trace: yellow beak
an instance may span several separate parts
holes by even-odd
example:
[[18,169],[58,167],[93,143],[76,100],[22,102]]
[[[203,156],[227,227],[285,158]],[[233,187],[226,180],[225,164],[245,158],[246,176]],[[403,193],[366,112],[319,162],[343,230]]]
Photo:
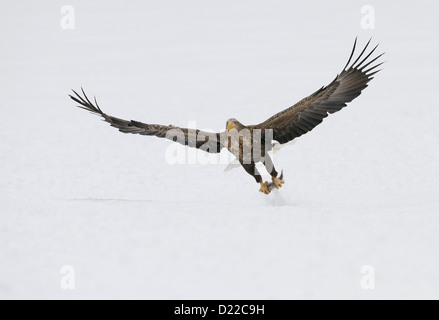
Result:
[[228,131],[230,132],[233,128],[233,124],[231,121],[228,125]]

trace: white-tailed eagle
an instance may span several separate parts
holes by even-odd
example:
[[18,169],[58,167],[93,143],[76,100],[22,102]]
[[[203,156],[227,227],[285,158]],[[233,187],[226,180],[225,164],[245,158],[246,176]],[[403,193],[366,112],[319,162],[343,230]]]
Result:
[[[375,63],[383,54],[371,58],[378,46],[377,44],[367,55],[366,53],[370,40],[352,64],[357,42],[356,38],[349,60],[343,69],[329,85],[323,87],[289,108],[276,114],[260,124],[254,125],[245,125],[233,118],[226,121],[226,130],[219,133],[214,133],[177,127],[145,123],[120,119],[106,114],[101,109],[96,100],[90,101],[83,90],[81,95],[74,91],[70,97],[84,109],[100,116],[107,122],[121,132],[166,138],[190,147],[194,147],[210,153],[219,153],[224,147],[235,155],[243,167],[260,185],[260,191],[268,195],[273,188],[279,189],[284,182],[283,175],[279,177],[271,159],[267,152],[273,147],[273,141],[284,144],[310,131],[322,122],[327,116],[340,110],[361,94],[362,90],[368,86],[368,82],[373,79],[373,75],[380,71],[376,69],[383,63]],[[272,183],[263,182],[262,178],[255,166],[259,162],[263,163],[272,178]]]

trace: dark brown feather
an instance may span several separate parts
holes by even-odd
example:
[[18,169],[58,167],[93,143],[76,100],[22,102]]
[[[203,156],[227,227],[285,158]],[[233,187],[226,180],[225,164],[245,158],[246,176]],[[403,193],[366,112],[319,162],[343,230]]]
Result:
[[170,125],[166,126],[154,124],[147,124],[137,121],[120,119],[106,114],[101,110],[95,98],[94,101],[94,105],[89,99],[82,88],[82,96],[73,90],[74,95],[70,95],[71,99],[78,103],[79,107],[100,116],[113,127],[117,128],[120,132],[127,133],[151,136],[156,136],[160,138],[165,138],[188,146],[197,148],[210,153],[219,153],[223,147],[219,133],[211,133],[193,129],[181,128]]
[[368,67],[384,54],[381,54],[368,62],[368,60],[378,47],[376,46],[362,59],[370,43],[370,40],[352,64],[351,61],[354,56],[357,43],[356,39],[349,59],[346,65],[340,74],[327,86],[323,87],[307,97],[303,99],[293,106],[277,114],[260,124],[252,127],[259,129],[273,129],[273,139],[282,144],[286,143],[310,131],[323,121],[328,115],[339,111],[343,108],[350,102],[361,94],[362,90],[366,88],[369,81],[373,79],[373,75],[381,70],[376,70],[382,63]]

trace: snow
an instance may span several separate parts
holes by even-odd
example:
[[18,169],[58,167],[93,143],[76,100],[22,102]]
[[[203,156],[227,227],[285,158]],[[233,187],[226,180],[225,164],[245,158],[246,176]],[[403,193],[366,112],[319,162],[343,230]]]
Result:
[[[95,1],[91,2],[70,1],[76,12],[76,29],[61,29],[61,2],[2,1],[0,5],[0,115],[2,122],[0,133],[0,299],[142,298],[147,299],[254,299],[331,298],[340,299],[439,298],[439,217],[438,181],[439,171],[439,116],[436,94],[439,55],[437,5],[429,0],[413,4],[390,1],[374,5],[376,13],[376,30],[363,30],[360,25],[362,1],[312,1],[297,3],[288,1],[150,2]],[[171,142],[149,137],[124,135],[75,106],[67,97],[69,90],[83,88],[91,95],[96,95],[103,110],[115,116],[147,122],[184,126],[195,120],[199,128],[223,129],[228,118],[234,117],[247,124],[260,122],[331,81],[344,65],[356,35],[362,46],[372,35],[388,62],[359,98],[275,156],[276,169],[285,171],[286,185],[268,197],[258,192],[259,187],[243,169],[223,172],[226,165],[168,165],[164,155]],[[62,290],[60,269],[67,264],[75,268],[75,290]],[[374,291],[361,289],[362,266],[373,265],[376,275]]]

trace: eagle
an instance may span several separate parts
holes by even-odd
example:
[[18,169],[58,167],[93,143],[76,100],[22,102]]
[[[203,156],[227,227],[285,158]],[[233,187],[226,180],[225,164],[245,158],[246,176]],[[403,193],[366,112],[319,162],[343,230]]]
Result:
[[[104,113],[98,104],[95,97],[92,103],[81,87],[82,95],[73,90],[73,95],[69,95],[81,108],[99,116],[122,133],[137,134],[163,138],[211,153],[219,153],[225,148],[234,155],[247,173],[251,175],[260,186],[259,191],[268,195],[272,190],[281,188],[284,183],[283,172],[279,175],[268,152],[277,144],[283,145],[311,131],[329,115],[341,110],[350,102],[361,94],[376,73],[382,70],[377,68],[383,64],[376,62],[384,53],[372,57],[378,46],[377,45],[367,53],[371,38],[359,55],[353,60],[357,45],[356,38],[348,61],[343,69],[330,84],[321,88],[292,106],[278,113],[261,123],[254,125],[245,125],[234,118],[227,120],[225,131],[216,133],[167,125],[149,124],[132,120],[124,120]],[[257,163],[263,163],[273,182],[264,181],[256,167]]]

